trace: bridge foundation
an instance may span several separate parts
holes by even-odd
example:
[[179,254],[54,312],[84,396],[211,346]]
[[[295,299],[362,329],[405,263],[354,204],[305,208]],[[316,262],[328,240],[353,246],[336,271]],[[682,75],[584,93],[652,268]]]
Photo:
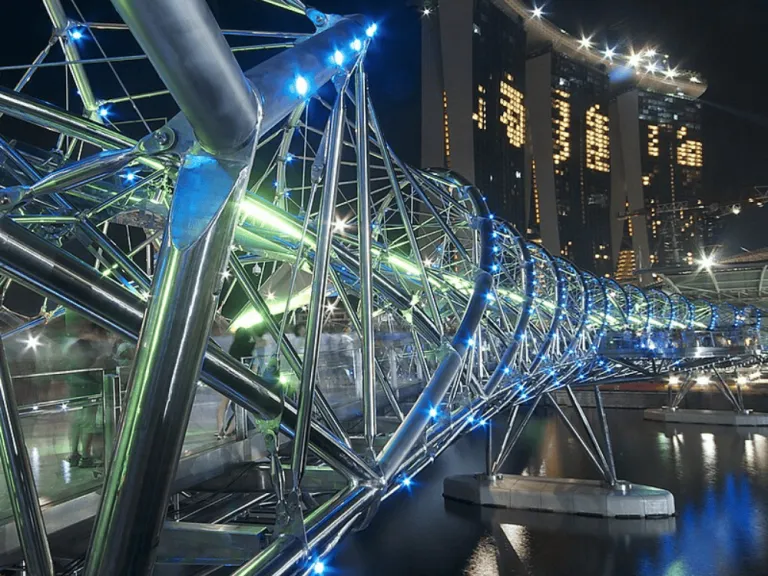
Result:
[[740,427],[768,427],[768,413],[759,413],[747,411],[704,410],[676,409],[665,407],[658,409],[644,409],[644,420],[657,421],[667,423],[694,424],[703,424]]
[[675,512],[674,498],[670,492],[657,488],[620,482],[612,487],[600,481],[505,475],[487,476],[483,474],[454,476],[444,479],[444,498],[490,507],[549,512],[613,518],[658,518],[674,516]]

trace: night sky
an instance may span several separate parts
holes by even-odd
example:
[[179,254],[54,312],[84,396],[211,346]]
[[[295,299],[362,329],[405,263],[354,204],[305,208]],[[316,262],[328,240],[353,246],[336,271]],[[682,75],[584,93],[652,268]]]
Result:
[[[756,0],[736,0],[729,2],[714,2],[709,0],[552,0],[543,6],[548,18],[573,34],[593,34],[596,45],[602,48],[606,41],[624,51],[630,42],[637,49],[650,45],[669,55],[671,64],[699,71],[708,81],[710,87],[704,96],[705,158],[705,200],[735,200],[751,194],[753,185],[768,184],[768,82],[765,73],[765,30],[768,24],[768,10]],[[328,12],[367,14],[380,23],[379,32],[368,61],[373,99],[386,135],[401,157],[414,164],[419,165],[420,135],[420,13],[415,2],[403,0],[316,0],[318,7]],[[10,2],[4,13],[14,25],[6,27],[0,41],[0,61],[4,64],[29,63],[45,42],[50,32],[41,3],[33,0]],[[252,0],[210,0],[223,27],[259,29],[300,29],[303,19]],[[81,10],[92,20],[117,20],[108,0],[78,0]],[[67,0],[65,4],[70,14],[75,14]]]

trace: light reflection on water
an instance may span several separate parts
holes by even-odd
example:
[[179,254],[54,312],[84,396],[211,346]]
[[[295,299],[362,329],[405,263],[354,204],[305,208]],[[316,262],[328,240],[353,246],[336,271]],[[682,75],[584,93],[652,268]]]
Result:
[[[475,473],[483,469],[484,440],[481,434],[461,441],[418,478],[419,486],[407,498],[391,499],[366,531],[349,539],[338,552],[339,573],[372,575],[397,574],[489,576],[572,576],[768,576],[768,431],[643,422],[641,413],[630,411],[609,411],[618,475],[633,482],[666,488],[675,495],[678,517],[667,520],[612,520],[476,508],[465,504],[442,502],[442,478],[452,474]],[[539,418],[515,450],[503,472],[536,475],[546,471],[564,477],[596,478],[596,473],[580,447],[554,417]]]

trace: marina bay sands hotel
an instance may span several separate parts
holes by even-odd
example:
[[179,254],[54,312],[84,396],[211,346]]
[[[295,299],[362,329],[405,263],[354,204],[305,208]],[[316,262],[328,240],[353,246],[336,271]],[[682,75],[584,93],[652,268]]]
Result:
[[697,100],[707,86],[696,73],[676,68],[669,57],[648,46],[606,46],[589,37],[575,37],[551,23],[541,9],[518,0],[429,0],[422,6],[422,163],[426,166],[447,166],[467,177],[486,193],[490,207],[553,253],[567,257],[581,267],[622,280],[631,278],[636,270],[660,266],[691,265],[700,255],[703,224],[693,207],[700,203],[703,160],[701,105]]

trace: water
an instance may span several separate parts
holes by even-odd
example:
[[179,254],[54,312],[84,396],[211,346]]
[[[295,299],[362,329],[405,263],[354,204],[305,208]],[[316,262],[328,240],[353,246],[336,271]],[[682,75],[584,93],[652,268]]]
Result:
[[[676,496],[677,517],[664,520],[610,520],[553,514],[483,509],[442,499],[442,480],[446,475],[481,472],[484,463],[484,439],[481,430],[461,440],[415,480],[410,494],[404,492],[384,502],[369,528],[344,540],[329,562],[329,573],[400,576],[417,575],[519,576],[590,575],[653,576],[768,575],[768,429],[740,430],[692,425],[668,425],[643,421],[641,411],[619,410],[608,411],[619,478],[668,489]],[[504,472],[595,479],[598,473],[555,415],[534,419]]]

